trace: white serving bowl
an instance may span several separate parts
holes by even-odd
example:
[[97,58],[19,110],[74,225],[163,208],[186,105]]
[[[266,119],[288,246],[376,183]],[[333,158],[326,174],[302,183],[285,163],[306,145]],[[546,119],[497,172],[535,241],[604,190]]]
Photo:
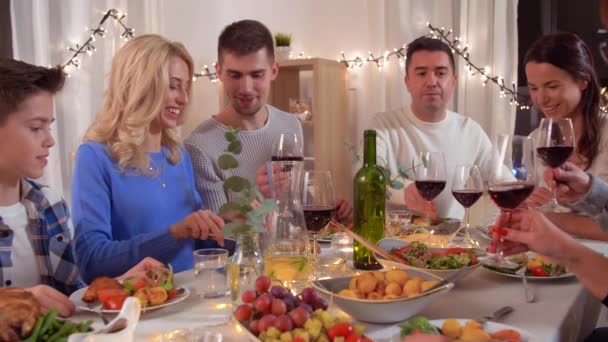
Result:
[[[315,290],[330,302],[332,301],[329,297],[333,297],[333,303],[338,305],[341,309],[359,321],[371,323],[393,323],[403,321],[415,315],[432,303],[446,294],[452,289],[454,285],[450,283],[415,297],[402,297],[394,299],[371,300],[354,298],[338,295],[341,290],[348,289],[350,280],[352,276],[346,277],[321,280],[312,283]],[[416,270],[407,270],[409,277],[419,276],[425,280],[431,280],[442,281],[439,277],[429,273]]]
[[[406,265],[400,263],[385,259],[377,255],[375,255],[378,262],[386,269],[392,269],[415,270],[427,272],[438,276],[444,279],[454,273],[458,272],[461,269],[445,270],[438,270],[422,268]],[[380,248],[389,253],[394,249],[402,248],[408,246],[409,242],[396,239],[387,238],[379,241],[377,245]],[[456,282],[464,278],[482,264],[479,261],[477,264],[463,268],[466,269]],[[428,247],[431,252],[443,252],[449,248]]]

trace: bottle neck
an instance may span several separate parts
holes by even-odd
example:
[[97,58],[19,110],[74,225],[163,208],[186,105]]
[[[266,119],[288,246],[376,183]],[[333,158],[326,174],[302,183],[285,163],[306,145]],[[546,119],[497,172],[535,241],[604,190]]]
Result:
[[369,166],[375,166],[376,164],[376,137],[374,136],[365,136],[364,141],[364,157],[363,161],[364,165]]

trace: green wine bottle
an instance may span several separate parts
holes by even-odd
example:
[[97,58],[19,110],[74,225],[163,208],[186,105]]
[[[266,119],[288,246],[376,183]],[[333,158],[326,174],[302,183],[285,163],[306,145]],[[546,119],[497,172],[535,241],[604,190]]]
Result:
[[[384,237],[385,215],[385,184],[386,180],[383,171],[376,164],[376,130],[366,130],[364,133],[364,158],[362,168],[356,173],[354,181],[354,232],[374,244]],[[383,268],[374,257],[371,251],[355,241],[354,243],[353,260],[355,268],[365,270],[375,270]]]

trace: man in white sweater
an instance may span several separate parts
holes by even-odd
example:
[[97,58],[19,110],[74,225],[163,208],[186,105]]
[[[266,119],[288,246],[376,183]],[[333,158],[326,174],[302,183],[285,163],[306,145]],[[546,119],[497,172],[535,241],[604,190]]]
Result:
[[411,107],[375,114],[374,127],[377,132],[377,156],[378,164],[387,167],[393,175],[397,175],[399,164],[407,168],[417,161],[420,152],[443,152],[446,160],[446,186],[440,195],[431,203],[422,198],[411,180],[406,182],[404,192],[392,190],[393,194],[389,203],[393,207],[404,204],[411,209],[427,213],[432,216],[462,218],[465,210],[451,195],[451,185],[454,169],[461,164],[478,164],[485,178],[488,173],[492,146],[490,140],[480,125],[472,119],[446,109],[447,104],[453,93],[456,83],[455,66],[454,57],[449,46],[437,39],[421,37],[409,44],[407,48],[405,85],[412,98]]

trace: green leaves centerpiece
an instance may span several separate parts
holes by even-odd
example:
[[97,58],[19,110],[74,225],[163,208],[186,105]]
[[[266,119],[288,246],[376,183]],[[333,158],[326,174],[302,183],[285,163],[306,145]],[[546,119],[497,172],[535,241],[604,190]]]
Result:
[[[223,232],[225,236],[236,236],[243,233],[264,231],[263,223],[265,215],[277,209],[275,201],[271,199],[266,199],[260,192],[257,186],[252,185],[248,179],[233,174],[224,181],[223,187],[227,194],[233,193],[233,196],[227,196],[228,202],[221,206],[218,213],[225,217],[229,217],[230,221],[224,227]],[[239,168],[239,163],[236,157],[242,152],[243,148],[242,144],[238,136],[239,128],[229,127],[229,131],[225,133],[224,137],[228,144],[227,151],[218,158],[218,165],[221,170],[233,170]]]

